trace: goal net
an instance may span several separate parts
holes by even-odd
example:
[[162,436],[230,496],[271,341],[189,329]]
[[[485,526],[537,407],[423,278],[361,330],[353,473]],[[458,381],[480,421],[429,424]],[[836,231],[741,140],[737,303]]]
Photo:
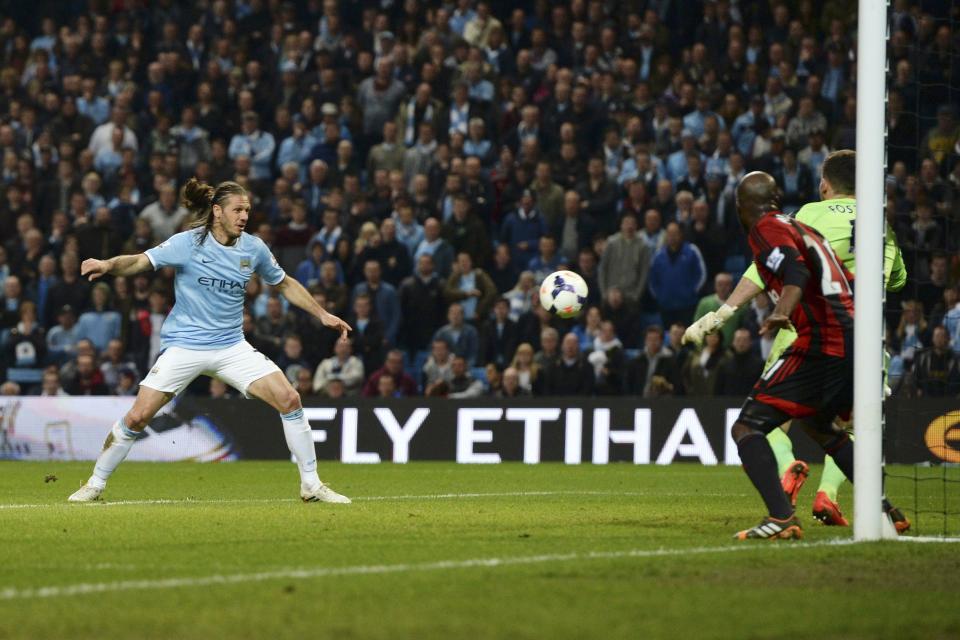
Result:
[[[864,227],[869,223],[867,197],[880,197],[887,221],[896,233],[909,277],[902,291],[887,294],[869,278],[864,259],[858,234],[857,277],[857,328],[864,345],[883,341],[890,356],[888,383],[893,392],[874,424],[886,423],[881,435],[883,467],[874,460],[857,458],[858,486],[863,473],[865,487],[855,488],[855,516],[866,515],[867,522],[854,530],[857,538],[878,538],[875,507],[878,502],[875,468],[880,468],[880,489],[911,521],[910,535],[960,536],[960,309],[957,290],[960,265],[960,149],[958,145],[960,102],[960,52],[956,1],[933,3],[912,0],[887,7],[885,1],[861,0],[858,51],[858,164],[866,159],[865,174],[858,173],[858,197]],[[876,405],[876,357],[857,346],[857,445],[873,453],[876,436],[861,418],[870,416]],[[882,99],[876,101],[878,77],[886,103],[885,121],[878,129],[875,123]],[[885,156],[882,186],[868,161]],[[881,155],[870,157],[871,145],[885,140]],[[874,332],[882,316],[882,338]],[[882,74],[875,68],[878,60],[885,61]],[[886,16],[880,36],[878,16]],[[876,47],[881,34],[884,48]]]

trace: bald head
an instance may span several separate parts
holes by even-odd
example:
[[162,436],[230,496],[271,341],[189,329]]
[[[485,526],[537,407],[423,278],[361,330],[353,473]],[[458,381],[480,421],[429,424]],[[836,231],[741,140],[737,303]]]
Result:
[[758,218],[768,211],[779,210],[779,191],[774,178],[765,172],[757,171],[750,173],[743,177],[737,187],[736,195],[738,212],[741,223],[747,232]]

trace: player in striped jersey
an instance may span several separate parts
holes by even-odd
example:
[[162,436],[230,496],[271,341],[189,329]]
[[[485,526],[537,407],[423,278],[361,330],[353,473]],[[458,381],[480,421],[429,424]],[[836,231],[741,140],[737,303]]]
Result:
[[848,478],[853,479],[853,445],[847,432],[834,424],[838,415],[848,419],[853,397],[853,292],[849,281],[852,275],[840,264],[826,240],[812,228],[779,211],[779,192],[771,175],[755,171],[742,178],[736,192],[738,214],[749,240],[759,275],[776,306],[761,326],[761,335],[794,328],[797,337],[754,386],[731,430],[744,470],[764,501],[769,515],[758,525],[735,534],[738,539],[802,538],[802,530],[794,508],[778,480],[776,459],[766,436],[788,420],[795,420],[836,462]]
[[[829,243],[835,254],[851,274],[855,274],[855,227],[856,211],[855,188],[855,151],[842,150],[830,154],[824,163],[819,188],[822,201],[807,204],[796,213],[796,219],[818,231]],[[687,329],[683,341],[699,344],[705,334],[719,329],[743,305],[748,303],[765,288],[755,263],[751,265],[723,307],[702,317]],[[799,491],[809,472],[807,463],[794,459],[791,442],[785,431],[790,427],[788,422],[780,429],[772,431],[768,437],[775,453],[784,488],[795,505]],[[837,502],[837,492],[846,477],[828,455],[814,502],[813,511],[815,517],[825,524],[846,526],[848,522],[843,516]],[[887,291],[898,291],[905,285],[907,273],[893,232],[888,225],[886,237],[884,267]],[[797,337],[792,329],[780,329],[766,363],[765,373],[777,362],[783,352]],[[900,513],[891,514],[901,531],[910,525]]]

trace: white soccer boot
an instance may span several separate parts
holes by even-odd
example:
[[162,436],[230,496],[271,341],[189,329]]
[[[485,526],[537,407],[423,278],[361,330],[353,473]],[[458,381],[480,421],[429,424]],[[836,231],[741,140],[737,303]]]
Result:
[[84,484],[83,486],[71,495],[68,499],[69,502],[74,502],[81,503],[98,501],[101,499],[102,489],[94,487],[88,484]]
[[352,502],[349,498],[334,491],[322,482],[317,487],[308,487],[301,484],[301,499],[305,502],[322,502],[344,504],[348,504]]

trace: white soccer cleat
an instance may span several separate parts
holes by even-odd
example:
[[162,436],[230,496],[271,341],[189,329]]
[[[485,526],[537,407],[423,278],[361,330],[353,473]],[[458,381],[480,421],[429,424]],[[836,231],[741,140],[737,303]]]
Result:
[[103,489],[94,487],[88,484],[85,484],[70,496],[67,501],[72,502],[81,503],[98,501],[100,500]]
[[349,498],[334,491],[326,485],[321,482],[318,487],[312,488],[301,486],[301,499],[305,502],[322,502],[342,504],[348,504],[352,502]]

